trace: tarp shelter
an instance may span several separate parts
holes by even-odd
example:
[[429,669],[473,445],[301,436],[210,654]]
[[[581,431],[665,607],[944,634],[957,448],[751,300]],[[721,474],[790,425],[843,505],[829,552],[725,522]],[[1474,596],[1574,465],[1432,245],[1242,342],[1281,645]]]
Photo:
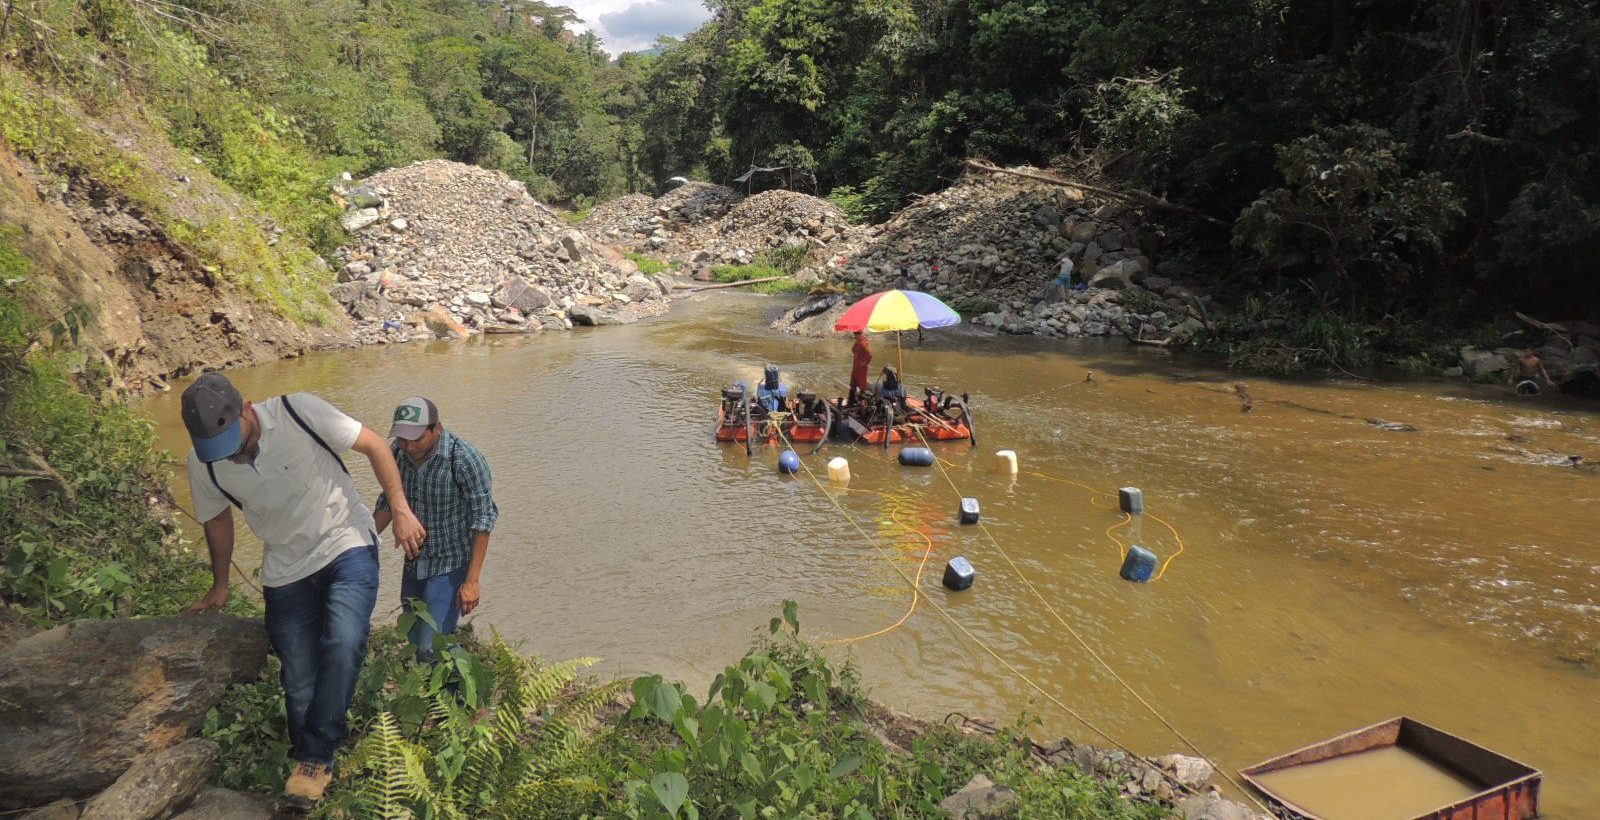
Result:
[[809,173],[791,166],[773,166],[769,167],[751,166],[744,174],[732,180],[733,183],[746,186],[747,192],[755,179],[764,176],[775,176],[785,188],[794,189],[796,180],[810,180],[812,188],[816,188],[814,178]]

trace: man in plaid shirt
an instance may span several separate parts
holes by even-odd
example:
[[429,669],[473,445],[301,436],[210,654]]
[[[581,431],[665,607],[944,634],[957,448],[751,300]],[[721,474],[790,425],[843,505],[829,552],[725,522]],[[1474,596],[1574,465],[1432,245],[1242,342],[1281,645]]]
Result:
[[[409,612],[413,601],[423,601],[434,626],[419,618],[409,634],[420,661],[431,662],[436,658],[435,634],[452,634],[461,615],[472,613],[481,600],[479,579],[498,512],[493,497],[490,467],[481,452],[443,427],[435,403],[423,397],[411,397],[397,406],[390,433],[406,499],[428,533],[418,549],[407,550],[401,585],[402,604]],[[388,496],[379,495],[374,519],[380,533],[390,521]]]

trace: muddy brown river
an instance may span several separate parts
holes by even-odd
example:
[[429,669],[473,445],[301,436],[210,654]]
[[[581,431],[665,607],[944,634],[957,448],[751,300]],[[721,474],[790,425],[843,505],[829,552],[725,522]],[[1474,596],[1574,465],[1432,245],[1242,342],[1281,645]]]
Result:
[[[1025,711],[1043,721],[1036,734],[1097,741],[1092,731],[1043,698],[926,605],[931,600],[1051,694],[1135,750],[1158,755],[1184,747],[1065,632],[1001,553],[1115,670],[1216,761],[1231,769],[1404,713],[1544,770],[1543,816],[1573,820],[1600,815],[1600,475],[1559,463],[1574,453],[1600,463],[1600,417],[1591,406],[1514,398],[1499,390],[1430,382],[1249,381],[1255,409],[1243,414],[1228,373],[1152,351],[936,331],[904,354],[907,381],[971,393],[980,446],[935,444],[948,470],[899,467],[892,451],[833,444],[804,462],[821,476],[830,457],[847,456],[853,476],[849,491],[824,491],[805,476],[780,476],[775,452],[716,444],[710,437],[718,388],[778,362],[790,384],[836,393],[849,371],[849,341],[779,337],[764,326],[779,304],[770,298],[722,294],[679,305],[671,316],[625,327],[329,353],[230,373],[248,398],[314,390],[381,432],[397,400],[419,392],[438,402],[446,424],[487,452],[501,512],[484,578],[484,603],[474,618],[543,657],[600,656],[605,675],[658,671],[701,686],[741,653],[787,597],[798,600],[803,634],[825,642],[877,632],[904,616],[912,596],[891,561],[912,578],[928,553],[920,587],[927,599],[897,630],[828,649],[858,664],[876,699],[936,719],[952,711],[1009,718]],[[1184,547],[1153,584],[1120,581],[1121,543],[1142,543],[1167,562],[1179,540],[1152,516],[1173,525]],[[176,456],[187,452],[175,391],[143,404]],[[954,555],[968,556],[979,572],[973,590],[950,594],[939,585],[942,566]],[[1118,486],[1141,487],[1149,514],[1122,526],[1114,502]],[[956,524],[960,494],[981,500],[984,529]],[[396,605],[398,553],[389,551],[381,612]],[[1016,450],[1023,473],[1014,479],[993,469],[996,449]],[[893,356],[893,340],[876,336],[874,369]],[[260,547],[242,544],[239,558],[253,569]],[[376,487],[368,469],[351,464],[365,490]],[[187,503],[186,477],[177,475],[176,496]]]

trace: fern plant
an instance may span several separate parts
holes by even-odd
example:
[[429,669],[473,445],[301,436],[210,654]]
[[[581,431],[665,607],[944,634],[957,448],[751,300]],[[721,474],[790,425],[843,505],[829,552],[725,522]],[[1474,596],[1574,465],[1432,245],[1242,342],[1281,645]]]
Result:
[[547,665],[519,656],[497,639],[490,648],[494,666],[513,673],[499,700],[480,712],[469,708],[449,691],[439,693],[416,737],[408,737],[390,711],[379,714],[344,763],[340,788],[325,802],[324,815],[337,817],[377,817],[385,820],[567,817],[590,801],[600,787],[581,774],[592,749],[596,713],[616,695],[617,685],[577,686],[579,672],[598,661],[586,658]]

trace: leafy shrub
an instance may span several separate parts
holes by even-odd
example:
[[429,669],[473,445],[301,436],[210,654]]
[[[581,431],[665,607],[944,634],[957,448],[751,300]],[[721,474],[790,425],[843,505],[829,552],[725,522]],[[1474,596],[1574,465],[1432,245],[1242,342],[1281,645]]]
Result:
[[756,265],[775,268],[787,274],[792,275],[798,272],[804,265],[810,250],[808,246],[801,244],[785,244],[762,252],[757,256]]
[[1287,186],[1266,191],[1241,214],[1235,228],[1234,244],[1252,249],[1265,258],[1283,260],[1302,252],[1342,284],[1353,282],[1384,286],[1407,280],[1417,266],[1434,258],[1442,249],[1445,235],[1464,211],[1450,184],[1437,173],[1410,171],[1401,159],[1406,147],[1382,129],[1359,123],[1334,128],[1279,146],[1277,167]]
[[833,188],[826,196],[827,201],[844,211],[854,224],[862,224],[869,221],[871,216],[871,210],[866,203],[864,194],[855,186],[844,185]]

